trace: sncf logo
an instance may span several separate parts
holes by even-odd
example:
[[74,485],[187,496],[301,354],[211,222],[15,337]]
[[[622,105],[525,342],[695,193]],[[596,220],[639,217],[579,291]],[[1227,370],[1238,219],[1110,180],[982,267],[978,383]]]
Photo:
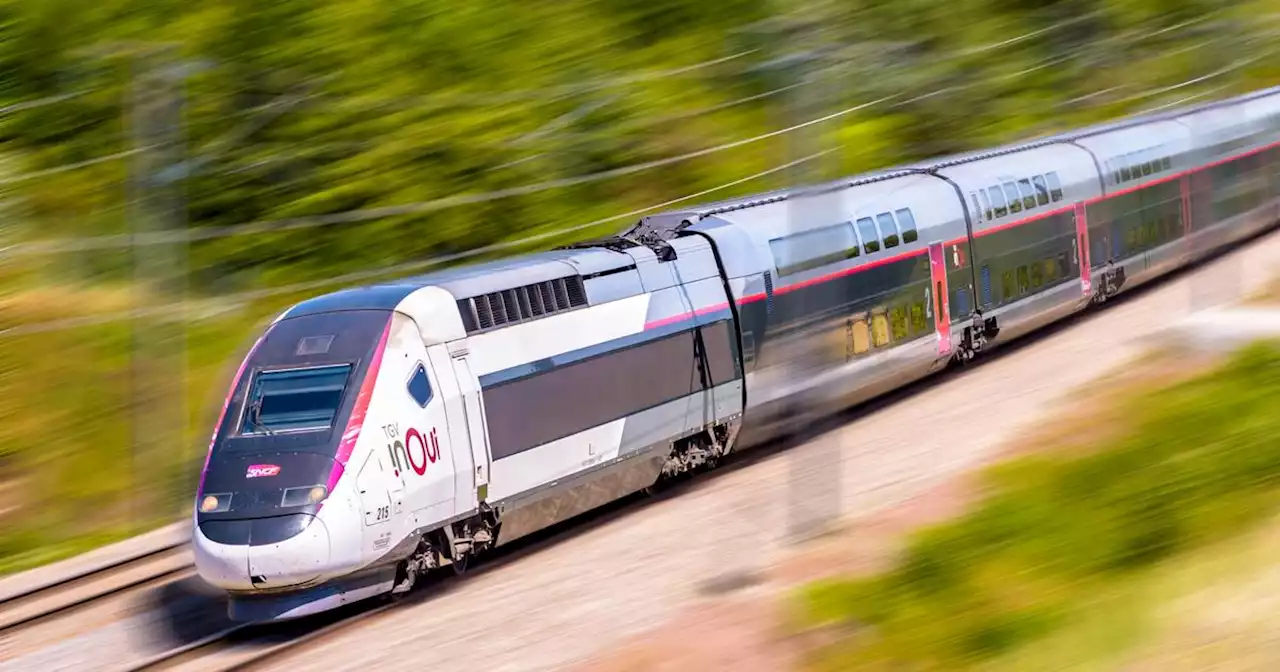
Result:
[[250,465],[247,470],[246,474],[246,478],[250,479],[255,478],[277,476],[280,472],[281,468],[277,465],[263,464],[257,465]]

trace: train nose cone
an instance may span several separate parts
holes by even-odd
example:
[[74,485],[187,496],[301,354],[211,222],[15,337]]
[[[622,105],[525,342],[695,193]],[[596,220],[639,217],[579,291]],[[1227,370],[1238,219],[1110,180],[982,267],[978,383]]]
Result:
[[309,514],[294,514],[253,520],[248,549],[248,569],[249,579],[255,589],[274,588],[306,583],[318,579],[331,557],[330,538],[326,525],[321,519]]
[[252,519],[205,521],[198,526],[194,544],[196,570],[209,583],[230,590],[258,590],[304,584],[318,579],[331,560],[330,537],[324,521],[310,514],[301,513]]
[[[208,524],[196,526],[192,540],[194,562],[198,575],[209,584],[228,590],[251,590],[253,586],[247,574],[249,547],[245,544],[226,543],[225,539],[227,530],[215,525],[212,537],[208,532]],[[235,523],[244,523],[244,535],[247,540],[247,531],[250,521],[227,521]]]

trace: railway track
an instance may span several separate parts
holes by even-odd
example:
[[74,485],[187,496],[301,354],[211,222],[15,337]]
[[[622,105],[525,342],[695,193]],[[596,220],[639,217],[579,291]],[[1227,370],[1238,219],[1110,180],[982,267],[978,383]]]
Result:
[[0,604],[0,636],[11,636],[19,631],[56,619],[67,618],[79,611],[111,598],[188,577],[195,574],[186,542],[174,542],[152,550],[128,556],[104,565],[90,568],[68,577],[30,587],[7,597]]
[[[239,672],[256,669],[294,651],[350,628],[368,626],[372,621],[401,607],[409,607],[429,601],[441,593],[457,589],[460,583],[492,573],[577,535],[633,513],[639,508],[679,496],[699,481],[694,480],[674,483],[650,496],[635,495],[533,534],[499,550],[492,556],[458,576],[448,567],[438,568],[410,592],[395,599],[370,599],[295,621],[266,624],[245,623],[229,626],[206,636],[116,668],[113,672],[148,672],[177,669],[192,672]],[[730,470],[747,466],[755,460],[738,458],[725,465]]]

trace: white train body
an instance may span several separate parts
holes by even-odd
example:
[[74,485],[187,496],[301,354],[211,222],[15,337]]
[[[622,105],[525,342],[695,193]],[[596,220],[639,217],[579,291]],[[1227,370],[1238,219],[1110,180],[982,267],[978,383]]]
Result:
[[[251,352],[235,382],[212,446],[197,508],[194,534],[197,569],[206,581],[232,592],[234,616],[254,620],[295,617],[412,584],[412,576],[443,562],[463,564],[468,553],[506,542],[655,483],[673,444],[715,425],[726,429],[741,414],[742,382],[733,357],[729,321],[692,309],[715,305],[727,316],[725,289],[706,239],[679,241],[680,261],[661,265],[648,247],[625,252],[587,250],[434,277],[432,284],[399,284],[341,292],[298,305],[278,318]],[[720,341],[705,348],[717,385],[700,383],[695,350],[695,333],[715,334]],[[486,327],[465,328],[460,308],[479,300]],[[504,301],[524,312],[526,319],[492,313]],[[592,264],[606,268],[584,280],[580,267]],[[602,377],[631,384],[599,386]],[[285,503],[286,491],[308,496]],[[654,368],[655,357],[671,366]]]
[[249,621],[291,618],[375,595],[407,590],[422,573],[443,563],[463,567],[474,555],[655,484],[662,477],[708,465],[818,415],[882,394],[1203,257],[1274,224],[1280,209],[1280,93],[1268,91],[1229,101],[835,183],[805,194],[776,193],[647,218],[617,239],[320,296],[292,307],[277,319],[248,354],[233,384],[211,443],[193,519],[196,566],[203,579],[232,593],[232,617]]

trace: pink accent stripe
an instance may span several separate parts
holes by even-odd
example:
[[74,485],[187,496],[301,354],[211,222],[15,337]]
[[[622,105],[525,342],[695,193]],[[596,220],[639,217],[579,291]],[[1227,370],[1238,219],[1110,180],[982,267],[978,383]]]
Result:
[[1258,148],[1250,150],[1205,164],[1194,168],[1187,169],[1165,176],[1160,179],[1136,185],[1086,200],[1085,204],[1091,204],[1103,201],[1147,188],[1152,186],[1177,180],[1185,176],[1189,176],[1234,161],[1253,156],[1280,147],[1280,141]]
[[728,302],[722,302],[717,304],[699,309],[691,313],[686,312],[659,319],[651,322],[646,323],[644,329],[649,330],[681,322],[692,318],[698,316],[723,310],[728,308]]
[[349,421],[341,439],[335,458],[335,463],[327,482],[328,492],[332,492],[345,471],[345,467],[354,449],[361,432],[374,389],[386,346],[392,321],[389,317],[387,323],[381,336],[355,403]]
[[257,339],[241,363],[229,388],[217,421],[214,427],[207,451],[205,462],[203,466],[197,491],[197,498],[203,494],[203,489],[209,464],[211,460],[212,451],[218,437],[218,433],[224,421],[228,408],[249,361],[270,331],[270,326],[266,331]]
[[974,233],[974,237],[978,238],[1014,228],[1023,225],[1058,215],[1069,213],[1074,209],[1075,205],[1074,203],[1056,208],[1051,210],[1039,212],[1033,215],[1017,220],[980,230]]

